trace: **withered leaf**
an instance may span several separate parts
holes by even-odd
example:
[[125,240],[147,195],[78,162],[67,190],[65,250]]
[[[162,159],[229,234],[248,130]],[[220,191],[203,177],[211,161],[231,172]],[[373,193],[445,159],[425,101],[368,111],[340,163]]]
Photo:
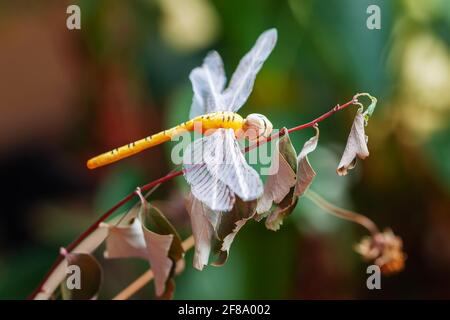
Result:
[[108,259],[119,258],[126,258],[135,257],[148,259],[148,251],[141,223],[139,219],[134,218],[126,224],[116,225],[104,223],[101,223],[99,227],[108,229],[108,235],[106,239],[106,249],[103,256]]
[[296,157],[296,152],[290,140],[288,132],[281,137],[277,144],[269,171],[270,174],[264,186],[264,192],[262,197],[258,201],[257,208],[256,210],[258,214],[262,214],[270,210],[274,201],[277,204],[281,202],[286,196],[290,190],[296,183],[297,162]]
[[316,149],[319,137],[319,130],[315,125],[316,134],[305,143],[300,154],[296,160],[296,177],[295,182],[283,199],[273,208],[267,216],[265,223],[266,227],[270,230],[277,231],[281,226],[285,217],[292,213],[298,202],[298,198],[303,195],[312,182],[316,174],[309,162],[307,155]]
[[154,275],[155,281],[155,287],[156,293],[159,297],[164,294],[166,286],[166,282],[168,279],[172,270],[173,265],[173,261],[169,257],[169,253],[170,249],[173,239],[173,235],[162,235],[149,231],[145,235],[145,240],[149,243],[148,252],[148,258],[150,262]]
[[292,213],[296,206],[298,201],[298,197],[294,195],[294,188],[291,189],[287,196],[278,204],[272,209],[270,213],[267,217],[265,223],[266,228],[270,230],[275,231],[279,230],[282,224],[285,217]]
[[224,264],[228,258],[231,245],[233,242],[235,237],[242,227],[245,225],[248,220],[252,219],[256,212],[256,200],[246,202],[237,197],[233,209],[229,212],[221,214],[220,222],[217,226],[216,231],[217,241],[215,245],[215,251],[218,255],[218,258],[211,264],[215,266],[220,266]]
[[189,193],[186,203],[187,210],[189,213],[191,221],[191,227],[195,242],[195,249],[193,263],[195,269],[202,270],[204,266],[208,264],[209,257],[211,249],[211,242],[214,236],[216,228],[219,222],[220,214],[209,209],[199,200]]
[[279,139],[278,143],[278,147],[280,154],[284,157],[291,167],[294,172],[297,172],[297,154],[295,149],[291,141],[287,128],[283,127],[285,128],[280,129],[286,133]]
[[61,285],[62,298],[65,300],[82,300],[95,299],[100,287],[102,280],[102,269],[99,263],[92,255],[83,253],[67,253],[65,257],[67,261],[67,273],[65,278]]
[[[278,152],[274,154],[273,164],[274,162],[278,164],[278,171],[273,175],[268,177],[265,187],[265,192],[262,198],[258,200],[258,204],[257,209],[258,215],[256,215],[255,220],[259,221],[266,216],[265,226],[269,229],[275,231],[279,229],[285,217],[291,213],[297,204],[298,197],[294,195],[294,191],[297,181],[297,172],[298,168],[297,159],[297,155],[287,132],[280,139],[278,145]],[[275,206],[271,207],[274,202]]]
[[[277,154],[272,161],[272,165],[270,169],[272,174],[268,177],[264,187],[264,192],[262,197],[258,200],[257,211],[260,214],[269,211],[272,206],[272,202],[280,203],[289,192],[290,188],[295,185],[296,181],[296,175],[289,164],[282,155],[277,152]],[[274,172],[274,167],[278,167],[278,171]]]
[[354,168],[356,164],[357,158],[364,159],[369,156],[369,152],[367,146],[368,138],[365,134],[365,116],[362,112],[362,107],[357,112],[349,135],[345,149],[337,169],[337,174],[341,176],[346,175],[350,169]]
[[294,196],[298,197],[302,196],[307,189],[308,189],[316,175],[316,173],[310,164],[308,157],[308,154],[312,152],[316,149],[318,143],[319,137],[319,130],[317,126],[315,126],[316,133],[313,137],[306,141],[298,157],[298,162],[297,181],[294,192]]
[[155,291],[158,296],[171,297],[174,288],[173,283],[167,285],[172,279],[175,273],[175,268],[179,260],[183,259],[184,251],[182,247],[181,240],[175,229],[159,209],[149,204],[145,199],[141,198],[141,210],[139,214],[139,218],[141,222],[145,241],[147,246],[149,261],[154,274],[155,284]]

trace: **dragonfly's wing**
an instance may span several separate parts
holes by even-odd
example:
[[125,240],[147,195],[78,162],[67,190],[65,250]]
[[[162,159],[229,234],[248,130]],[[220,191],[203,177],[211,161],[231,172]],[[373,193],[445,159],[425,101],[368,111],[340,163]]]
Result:
[[190,175],[191,178],[186,178],[191,185],[191,190],[193,195],[208,206],[212,211],[227,212],[231,210],[235,201],[235,197],[230,188],[210,173],[205,165],[197,166],[193,169],[191,174],[186,174],[186,176]]
[[270,29],[261,34],[253,47],[241,60],[231,79],[230,83],[227,89],[223,92],[226,80],[222,59],[219,54],[215,51],[210,52],[205,59],[202,66],[196,68],[191,72],[189,77],[191,81],[194,93],[190,114],[191,119],[197,116],[208,113],[219,111],[231,111],[235,112],[242,107],[248,98],[252,90],[256,76],[265,61],[273,49],[277,40],[277,33],[276,29]]
[[221,172],[219,179],[231,188],[242,200],[247,201],[254,200],[260,197],[263,192],[263,184],[257,172],[247,163],[240,146],[235,137],[234,131],[231,129],[223,129],[219,131],[225,136],[225,162],[226,164]]
[[225,111],[224,108],[222,93],[225,85],[226,79],[222,60],[220,56],[216,51],[211,51],[206,57],[201,67],[198,67],[192,70],[189,77],[191,81],[194,93],[193,101],[191,106],[190,117],[191,118],[208,113],[218,111]]
[[188,146],[183,156],[183,162],[186,180],[191,186],[191,190],[193,195],[208,206],[211,210],[226,212],[231,210],[235,201],[235,194],[245,201],[250,201],[259,198],[263,192],[263,184],[257,172],[251,167],[247,163],[234,134],[233,129],[218,129],[212,134],[195,141]]
[[260,35],[252,49],[242,58],[232,77],[228,87],[224,92],[224,102],[226,107],[227,107],[225,111],[231,111],[235,112],[242,107],[248,98],[252,90],[256,76],[264,62],[272,51],[277,40],[277,33],[276,29],[269,29]]
[[218,129],[210,138],[211,144],[205,151],[205,162],[213,176],[217,178],[229,188],[244,201],[250,201],[259,198],[263,192],[263,184],[258,174],[246,161],[239,144],[232,129]]
[[183,157],[184,174],[187,181],[190,184],[192,193],[195,197],[208,206],[211,210],[216,211],[226,212],[231,210],[234,204],[235,200],[234,194],[228,186],[211,173],[205,162],[203,151],[210,150],[213,139],[213,135],[196,140],[187,147]]

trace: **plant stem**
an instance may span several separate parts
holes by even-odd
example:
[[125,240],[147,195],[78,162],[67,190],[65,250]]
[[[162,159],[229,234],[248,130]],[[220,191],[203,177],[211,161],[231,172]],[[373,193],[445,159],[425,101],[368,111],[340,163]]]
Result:
[[[351,100],[342,105],[337,105],[324,114],[313,120],[307,123],[291,128],[287,130],[283,130],[272,135],[260,143],[256,143],[246,148],[243,152],[246,152],[264,143],[270,142],[272,140],[280,137],[287,133],[291,133],[297,131],[311,127],[320,122],[326,119],[335,113],[351,105],[356,104],[358,95],[355,95]],[[66,247],[67,252],[71,252],[75,248],[95,230],[98,228],[99,224],[107,219],[119,208],[130,201],[137,195],[135,191],[129,194],[107,211],[75,240]],[[52,273],[63,260],[65,258],[61,255],[59,255],[36,289],[31,293],[28,299],[34,299],[39,292],[43,291],[43,286]],[[183,174],[183,170],[179,170],[168,174],[139,188],[143,191],[146,191],[173,178],[174,178]]]
[[300,125],[287,130],[288,133],[290,133],[301,130],[307,128],[313,127],[313,126],[329,117],[335,113],[351,105],[355,104],[357,101],[355,98],[342,105],[337,105],[333,108],[324,114],[313,120],[305,124]]
[[[138,291],[141,289],[154,278],[154,274],[151,268],[150,268],[133,282],[114,297],[113,300],[127,300]],[[193,234],[191,236],[185,239],[182,243],[182,247],[185,252],[191,249],[195,245]]]
[[256,143],[244,149],[244,152],[247,152],[265,143],[269,142],[274,139],[279,138],[286,134],[286,133],[290,133],[294,132],[308,128],[313,127],[318,123],[326,119],[335,113],[351,105],[358,103],[357,98],[358,95],[355,95],[352,100],[349,101],[342,105],[337,105],[333,108],[324,114],[313,120],[307,123],[291,128],[287,130],[282,130],[270,136],[266,139]]
[[306,196],[318,206],[327,212],[332,214],[340,218],[348,220],[356,223],[366,228],[370,232],[373,237],[380,233],[378,228],[374,222],[367,217],[358,213],[338,207],[332,204],[323,198],[315,192],[309,189],[305,194]]

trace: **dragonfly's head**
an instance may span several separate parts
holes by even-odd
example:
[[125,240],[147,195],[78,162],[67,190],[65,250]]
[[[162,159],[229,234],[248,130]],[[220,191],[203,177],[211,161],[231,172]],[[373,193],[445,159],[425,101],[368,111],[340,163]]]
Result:
[[273,127],[272,123],[262,114],[252,113],[247,116],[244,121],[243,129],[245,133],[245,137],[250,140],[254,140],[260,137],[267,137],[271,134]]

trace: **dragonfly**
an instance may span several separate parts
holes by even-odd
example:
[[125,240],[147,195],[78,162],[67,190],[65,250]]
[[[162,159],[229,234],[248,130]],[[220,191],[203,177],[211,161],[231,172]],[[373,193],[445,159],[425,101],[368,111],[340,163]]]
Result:
[[87,168],[92,169],[107,165],[163,143],[187,131],[198,131],[202,133],[202,137],[193,141],[187,146],[183,155],[183,170],[185,178],[191,188],[191,194],[212,210],[218,212],[228,212],[232,210],[237,196],[244,201],[256,200],[263,195],[263,184],[257,171],[248,164],[238,141],[241,137],[253,141],[270,135],[273,128],[272,124],[264,115],[256,113],[249,114],[245,119],[236,112],[246,103],[252,91],[257,74],[275,46],[277,39],[277,29],[269,29],[261,34],[252,48],[240,61],[228,84],[225,89],[226,79],[222,58],[216,50],[208,53],[201,66],[192,70],[189,76],[194,93],[189,116],[190,120],[172,128],[152,135],[104,153],[87,161]]

